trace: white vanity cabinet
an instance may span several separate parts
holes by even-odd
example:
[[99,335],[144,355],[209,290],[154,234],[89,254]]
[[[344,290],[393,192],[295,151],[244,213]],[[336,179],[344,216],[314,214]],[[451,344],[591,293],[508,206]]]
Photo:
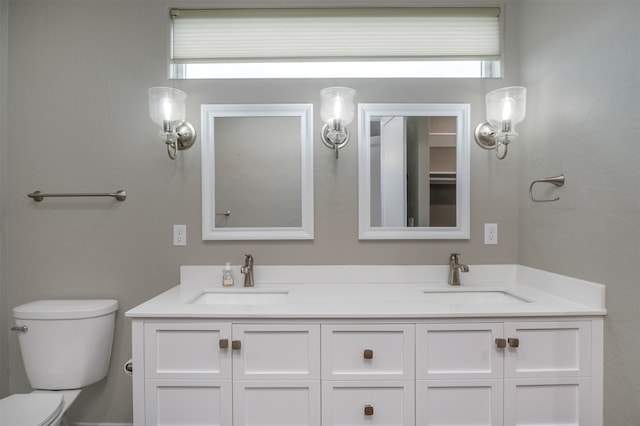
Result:
[[369,425],[417,426],[438,425],[559,425],[602,426],[602,318],[540,317],[530,319],[504,318],[431,318],[407,320],[390,318],[337,320],[333,319],[251,319],[223,322],[213,319],[137,319],[133,320],[134,376],[134,426],[193,425],[253,426],[266,425],[352,426]]
[[320,325],[276,324],[269,325],[220,323],[212,321],[177,321],[134,323],[134,333],[143,333],[143,354],[138,354],[138,359],[144,359],[143,400],[134,397],[134,404],[144,404],[144,410],[135,409],[135,425],[225,425],[320,425]]
[[[418,425],[466,424],[483,425],[514,425],[527,424],[546,425],[569,424],[585,426],[599,423],[601,417],[601,403],[595,404],[600,407],[594,411],[591,387],[592,377],[592,353],[597,353],[592,343],[592,321],[525,321],[419,324],[416,330],[417,351],[416,400]],[[601,370],[596,380],[601,384]]]

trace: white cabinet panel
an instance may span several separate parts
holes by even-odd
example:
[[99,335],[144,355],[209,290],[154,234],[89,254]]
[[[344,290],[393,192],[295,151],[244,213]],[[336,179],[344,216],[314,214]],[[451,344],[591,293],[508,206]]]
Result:
[[241,347],[237,350],[233,350],[233,375],[235,380],[320,380],[320,326],[316,324],[308,325],[272,325],[242,324],[233,326],[233,341],[240,341]]
[[146,323],[145,328],[145,378],[186,378],[191,377],[201,379],[231,379],[231,348],[221,348],[221,340],[229,341],[231,334],[231,325],[215,323]]
[[503,323],[471,323],[469,324],[420,324],[416,326],[416,352],[416,367],[418,379],[435,379],[502,378],[503,358],[502,351],[495,345],[495,339],[502,337]]
[[490,379],[488,380],[453,380],[431,381],[417,380],[416,385],[416,425],[425,426],[439,425],[443,426],[448,425],[502,426],[503,418],[502,406],[503,402],[503,379]]
[[415,355],[415,346],[414,325],[399,324],[395,325],[378,324],[374,325],[326,325],[322,327],[322,367],[324,380],[402,380],[413,379],[414,375]]
[[414,381],[401,381],[367,382],[359,381],[357,382],[323,382],[322,401],[322,426],[348,426],[371,425],[400,426],[411,426],[415,425],[414,390]]
[[209,381],[167,380],[147,380],[145,387],[145,426],[199,426],[203,425],[214,426],[230,426],[232,413],[231,408],[231,380],[213,382]]
[[320,381],[308,382],[299,381],[289,382],[257,382],[235,381],[234,386],[234,393],[233,426],[299,426],[303,425],[310,426],[320,426]]
[[575,376],[589,376],[591,361],[591,328],[589,322],[507,322],[505,326],[505,336],[518,339],[518,348],[507,347],[505,354],[505,377],[552,377]]
[[548,378],[542,379],[505,379],[505,426],[516,425],[563,425],[586,426],[591,425],[590,412],[590,378],[576,377],[577,378],[567,377],[552,379]]

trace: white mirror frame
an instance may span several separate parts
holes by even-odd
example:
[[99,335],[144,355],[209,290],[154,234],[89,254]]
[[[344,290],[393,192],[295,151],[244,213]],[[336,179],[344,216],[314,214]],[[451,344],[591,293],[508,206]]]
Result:
[[[385,103],[365,103],[359,105],[358,111],[359,127],[359,239],[470,239],[470,104],[441,104],[425,103],[413,104]],[[456,148],[456,227],[371,227],[371,174],[370,123],[372,118],[382,116],[455,116],[457,129]]]
[[[202,104],[201,109],[202,140],[201,147],[202,175],[202,240],[310,240],[314,238],[313,149],[312,131],[313,127],[313,104]],[[215,202],[215,152],[214,148],[215,118],[226,117],[300,117],[301,199],[301,227],[242,227],[228,228],[215,226],[216,207]]]

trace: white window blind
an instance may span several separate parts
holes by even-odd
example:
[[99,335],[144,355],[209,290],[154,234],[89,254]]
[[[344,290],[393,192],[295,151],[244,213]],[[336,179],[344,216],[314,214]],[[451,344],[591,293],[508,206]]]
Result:
[[471,60],[492,61],[500,58],[500,8],[494,7],[476,8],[457,7],[453,8],[360,8],[338,9],[295,9],[171,10],[173,24],[171,57],[174,64],[188,64],[221,62],[342,61]]

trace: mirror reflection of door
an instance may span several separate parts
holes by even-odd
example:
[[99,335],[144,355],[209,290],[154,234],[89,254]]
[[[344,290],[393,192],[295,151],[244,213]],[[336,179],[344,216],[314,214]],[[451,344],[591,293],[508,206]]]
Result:
[[456,226],[456,117],[439,116],[435,117],[421,116],[386,116],[373,118],[370,123],[371,139],[371,227],[443,227]]

